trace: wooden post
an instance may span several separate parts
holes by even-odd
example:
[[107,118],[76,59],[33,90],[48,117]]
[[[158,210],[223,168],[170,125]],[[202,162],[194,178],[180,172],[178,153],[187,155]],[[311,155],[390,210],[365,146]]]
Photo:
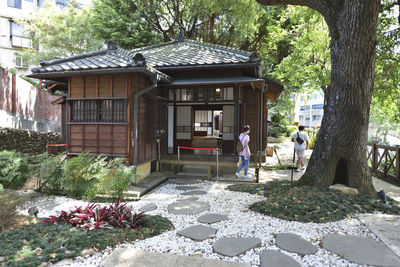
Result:
[[395,162],[396,160],[395,176],[397,180],[400,180],[400,145],[396,145],[396,157]]
[[378,166],[377,167],[378,157],[378,151],[376,146],[377,142],[374,142],[372,148],[372,168],[374,173],[376,171]]

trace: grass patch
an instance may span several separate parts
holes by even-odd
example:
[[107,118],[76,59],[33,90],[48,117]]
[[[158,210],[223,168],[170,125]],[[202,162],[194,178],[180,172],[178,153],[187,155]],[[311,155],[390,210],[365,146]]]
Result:
[[311,222],[328,222],[341,220],[356,213],[377,213],[400,214],[400,208],[397,202],[388,197],[388,204],[392,207],[387,207],[381,203],[378,197],[372,197],[368,195],[359,194],[358,196],[348,195],[335,190],[321,190],[311,186],[299,186],[291,187],[289,181],[277,181],[266,184],[268,188],[264,190],[265,185],[243,184],[232,185],[228,187],[229,190],[249,193],[253,194],[260,193],[264,194],[268,199],[263,201],[257,202],[250,206],[251,210],[270,216],[290,221]]
[[131,242],[158,235],[165,231],[173,229],[172,223],[168,220],[160,216],[146,216],[147,220],[142,228],[137,230],[125,229],[101,229],[94,231],[90,231],[80,228],[75,228],[65,224],[32,224],[21,228],[0,233],[0,256],[6,258],[5,263],[6,266],[37,266],[44,262],[55,263],[67,258],[74,258],[81,255],[81,252],[86,249],[92,249],[97,252],[103,250],[108,246],[114,246],[120,243],[127,242]]

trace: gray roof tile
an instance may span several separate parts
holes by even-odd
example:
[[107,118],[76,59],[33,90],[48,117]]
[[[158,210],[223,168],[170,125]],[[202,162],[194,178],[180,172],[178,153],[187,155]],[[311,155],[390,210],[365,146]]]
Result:
[[[157,68],[183,66],[207,65],[245,63],[257,63],[260,59],[253,53],[243,51],[227,47],[187,40],[181,41],[173,41],[156,45],[135,49],[130,51],[113,46],[106,50],[97,51],[45,62],[42,62],[40,67],[33,68],[31,76],[33,77],[37,74],[43,75],[47,73],[55,75],[62,72],[89,71],[106,69],[107,70],[136,67],[144,67],[145,70],[150,72],[154,75],[160,75],[164,77],[168,80],[172,80],[168,76],[157,70]],[[142,61],[142,55],[146,61]]]

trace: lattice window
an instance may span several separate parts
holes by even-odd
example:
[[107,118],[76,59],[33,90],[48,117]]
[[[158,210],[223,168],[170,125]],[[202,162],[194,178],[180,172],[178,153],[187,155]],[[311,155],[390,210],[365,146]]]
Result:
[[74,100],[70,101],[71,105],[71,122],[94,123],[127,123],[127,99],[90,99],[88,100]]

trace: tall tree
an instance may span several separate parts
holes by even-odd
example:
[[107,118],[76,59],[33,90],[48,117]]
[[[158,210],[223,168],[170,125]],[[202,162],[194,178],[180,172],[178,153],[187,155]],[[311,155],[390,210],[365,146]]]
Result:
[[374,77],[376,45],[377,22],[381,5],[379,0],[281,0],[257,0],[260,4],[269,5],[297,5],[306,6],[320,12],[328,25],[331,39],[331,87],[327,94],[327,104],[324,109],[324,116],[316,145],[306,171],[299,181],[300,184],[311,184],[325,188],[332,184],[336,178],[344,176],[347,183],[351,186],[370,193],[374,192],[371,173],[367,164],[366,153],[370,105],[374,86]]
[[257,11],[260,7],[255,1],[243,0],[206,0],[202,1],[194,0],[98,0],[94,2],[92,23],[101,39],[113,39],[119,45],[126,48],[134,48],[166,41],[177,38],[182,29],[186,37],[203,41],[249,49],[256,49],[251,45],[258,40],[259,36],[265,33],[259,30],[257,22],[259,16]]

